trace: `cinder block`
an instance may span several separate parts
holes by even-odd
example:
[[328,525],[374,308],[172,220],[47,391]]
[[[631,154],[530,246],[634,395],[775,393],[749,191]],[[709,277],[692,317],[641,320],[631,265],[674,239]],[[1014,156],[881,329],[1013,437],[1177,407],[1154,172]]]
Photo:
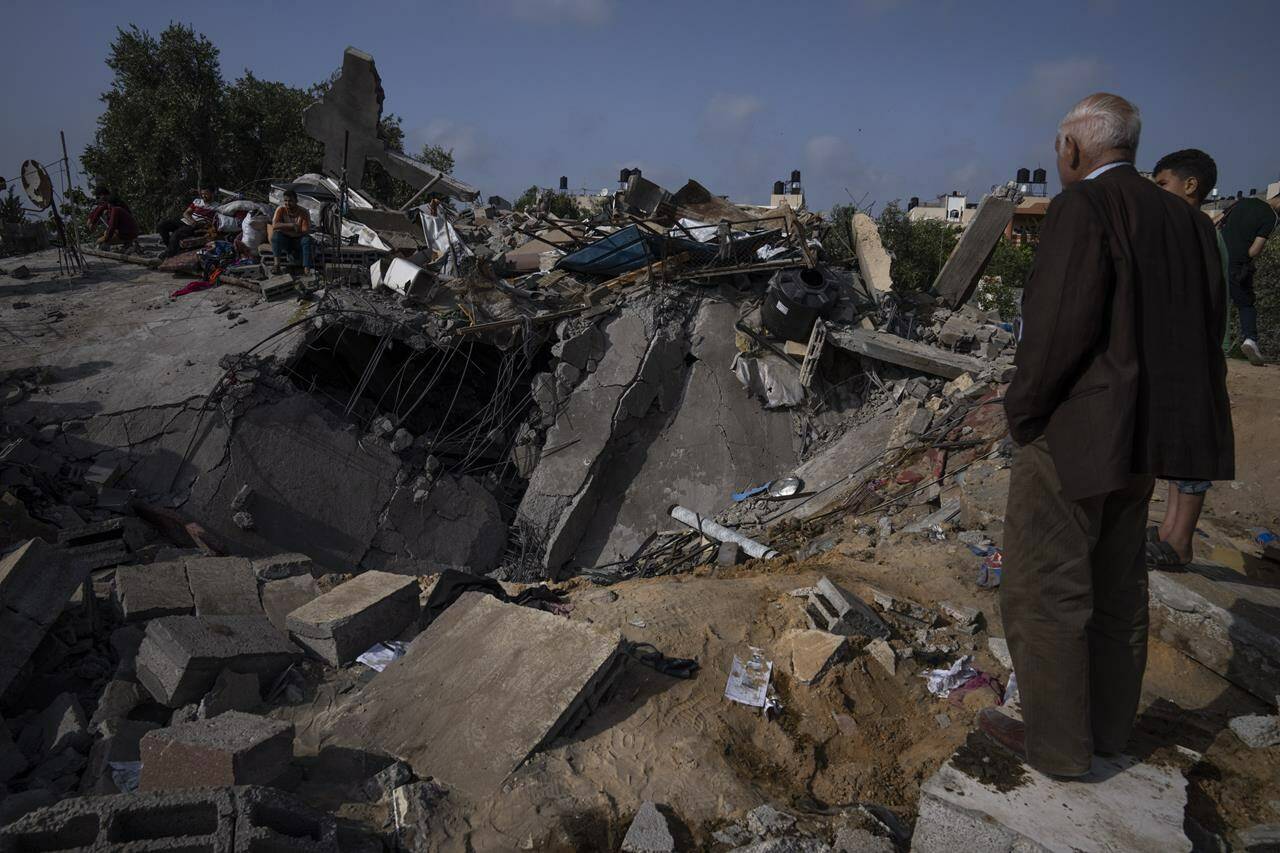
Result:
[[203,616],[257,615],[263,612],[259,598],[257,581],[252,564],[248,559],[236,557],[205,557],[185,560],[187,578],[194,600],[196,615]]
[[860,599],[823,577],[810,593],[806,610],[810,627],[846,636],[861,635],[869,638],[888,637],[889,629],[874,611]]
[[334,666],[346,665],[377,642],[395,638],[417,618],[419,589],[415,577],[369,570],[292,612],[287,619],[288,629],[297,642]]
[[138,653],[136,665],[138,679],[158,702],[172,708],[199,701],[210,689],[223,669],[259,674],[265,684],[273,681],[291,664],[300,659],[302,653],[264,616],[228,616],[220,617],[173,616],[151,620]]
[[194,610],[194,601],[188,581],[185,565],[181,560],[145,565],[120,567],[115,574],[115,600],[125,622],[136,622],[164,616],[188,614]]
[[31,812],[0,829],[0,850],[81,851],[183,851],[187,853],[287,853],[338,853],[337,831],[335,818],[309,807],[284,792],[251,786],[241,786],[71,798]]
[[230,711],[212,718],[150,731],[141,739],[140,752],[143,766],[139,790],[150,791],[192,787],[211,787],[251,784],[270,784],[287,769],[292,759],[294,724],[236,711]]

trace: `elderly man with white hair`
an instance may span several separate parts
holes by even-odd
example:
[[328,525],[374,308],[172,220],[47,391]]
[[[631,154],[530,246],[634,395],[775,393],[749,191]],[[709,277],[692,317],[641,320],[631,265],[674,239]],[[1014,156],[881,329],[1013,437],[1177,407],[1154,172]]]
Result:
[[1001,613],[1022,698],[1023,723],[991,709],[978,716],[981,729],[1042,772],[1059,777],[1087,775],[1094,755],[1122,752],[1132,731],[1145,667],[1148,620],[1144,536],[1154,478],[1228,480],[1234,477],[1234,447],[1220,336],[1227,294],[1213,226],[1205,215],[1140,175],[1134,167],[1141,126],[1138,108],[1119,96],[1099,92],[1082,100],[1062,119],[1054,147],[1063,191],[1052,201],[1043,225],[1035,265],[1024,292],[1023,329],[1016,359],[1017,371],[1004,401],[1011,433],[1017,444],[1007,505]]

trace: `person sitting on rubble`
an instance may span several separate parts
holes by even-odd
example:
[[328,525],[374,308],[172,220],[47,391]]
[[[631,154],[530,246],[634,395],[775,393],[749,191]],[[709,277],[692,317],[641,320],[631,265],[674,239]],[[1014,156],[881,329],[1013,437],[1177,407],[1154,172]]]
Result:
[[296,252],[300,255],[305,275],[314,274],[312,254],[313,250],[312,239],[309,233],[310,223],[308,211],[298,204],[296,191],[286,190],[283,195],[283,204],[276,209],[269,231],[274,260],[273,267],[273,274],[280,274],[282,270],[282,260]]
[[[1191,561],[1193,538],[1211,481],[1173,478],[1168,481],[1168,500],[1165,516],[1160,526],[1150,526],[1147,533],[1146,560],[1149,566],[1183,566]],[[1197,149],[1185,149],[1165,155],[1156,163],[1152,178],[1156,184],[1184,200],[1195,209],[1199,210],[1213,187],[1217,184],[1216,162],[1206,153]],[[1221,232],[1216,231],[1219,259],[1225,281],[1229,282],[1227,250]],[[1226,337],[1225,321],[1218,337]]]
[[106,231],[96,242],[100,248],[119,244],[126,251],[132,250],[142,252],[136,241],[140,232],[136,222],[127,205],[104,186],[99,186],[95,192],[96,205],[88,216],[88,224],[90,228],[96,227],[99,221],[103,221]]
[[161,240],[166,246],[164,257],[176,255],[182,250],[182,242],[194,237],[206,235],[210,227],[216,220],[217,210],[213,203],[214,189],[206,187],[199,190],[180,218],[166,220],[159,223],[157,227]]

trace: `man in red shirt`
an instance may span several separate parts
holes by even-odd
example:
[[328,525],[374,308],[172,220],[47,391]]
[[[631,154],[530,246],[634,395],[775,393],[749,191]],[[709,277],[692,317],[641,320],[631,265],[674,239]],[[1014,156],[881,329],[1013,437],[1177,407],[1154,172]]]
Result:
[[106,187],[98,187],[95,192],[96,206],[89,214],[88,223],[90,228],[95,227],[102,220],[105,224],[106,231],[96,242],[101,247],[112,245],[122,245],[127,250],[131,248],[140,251],[136,243],[139,231],[136,221],[127,205],[117,197],[113,196]]

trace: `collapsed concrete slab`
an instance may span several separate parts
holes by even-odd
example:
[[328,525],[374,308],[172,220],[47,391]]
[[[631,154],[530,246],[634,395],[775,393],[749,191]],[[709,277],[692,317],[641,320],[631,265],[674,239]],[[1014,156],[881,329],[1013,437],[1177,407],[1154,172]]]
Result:
[[198,701],[214,684],[220,672],[225,669],[257,674],[266,682],[273,680],[291,664],[300,659],[302,653],[264,616],[232,616],[218,617],[172,616],[154,620],[149,623],[137,657],[137,678],[158,702],[172,708]]
[[0,650],[0,695],[7,690],[88,574],[89,569],[82,564],[68,562],[60,552],[40,539],[31,539],[0,560]]
[[1187,795],[1187,781],[1178,769],[1137,762],[1124,756],[1108,759],[1096,756],[1088,781],[1057,781],[1028,769],[1021,781],[1003,791],[982,782],[958,768],[956,757],[943,766],[921,789],[919,812],[911,848],[914,853],[953,853],[960,839],[967,849],[1007,853],[1037,851],[1122,850],[1137,853],[1171,853],[1193,849],[1183,829]]
[[951,380],[965,373],[980,375],[990,364],[982,359],[956,353],[915,341],[908,340],[888,332],[858,328],[845,328],[829,327],[826,338],[830,344],[853,353],[879,361],[942,377]]
[[143,766],[139,786],[140,791],[168,790],[178,788],[258,784],[269,785],[286,771],[292,758],[294,724],[236,711],[229,711],[210,719],[176,725],[151,731],[141,738],[140,753]]
[[285,792],[259,787],[247,786],[72,798],[31,812],[0,830],[0,848],[19,850],[66,851],[97,850],[180,850],[220,853],[257,850],[338,853],[336,819],[309,807]]
[[679,503],[710,512],[721,508],[733,491],[746,483],[771,479],[793,468],[797,460],[789,414],[764,411],[743,391],[728,369],[734,353],[736,310],[730,303],[707,302],[679,316],[660,315],[658,306],[641,306],[610,321],[603,329],[605,346],[596,369],[581,380],[558,409],[517,515],[545,546],[544,565],[553,574],[569,561],[588,566],[630,556],[652,530],[664,524],[669,505]]
[[257,580],[251,563],[247,558],[229,557],[207,557],[185,560],[185,566],[197,616],[257,615],[263,613],[259,597]]
[[419,587],[416,578],[383,572],[369,571],[357,576],[292,612],[287,619],[288,630],[298,644],[311,651],[333,666],[345,666],[377,642],[395,638],[417,618],[419,607]]
[[607,632],[541,611],[501,602],[481,592],[466,592],[411,643],[406,654],[375,678],[335,726],[335,741],[388,754],[411,765],[420,777],[432,776],[475,796],[491,794],[529,755],[577,723],[592,708],[617,672],[621,638],[617,632]]
[[891,260],[882,243],[876,223],[871,217],[860,212],[853,215],[851,224],[859,270],[864,280],[876,291],[885,292],[890,291],[893,283],[890,275]]

